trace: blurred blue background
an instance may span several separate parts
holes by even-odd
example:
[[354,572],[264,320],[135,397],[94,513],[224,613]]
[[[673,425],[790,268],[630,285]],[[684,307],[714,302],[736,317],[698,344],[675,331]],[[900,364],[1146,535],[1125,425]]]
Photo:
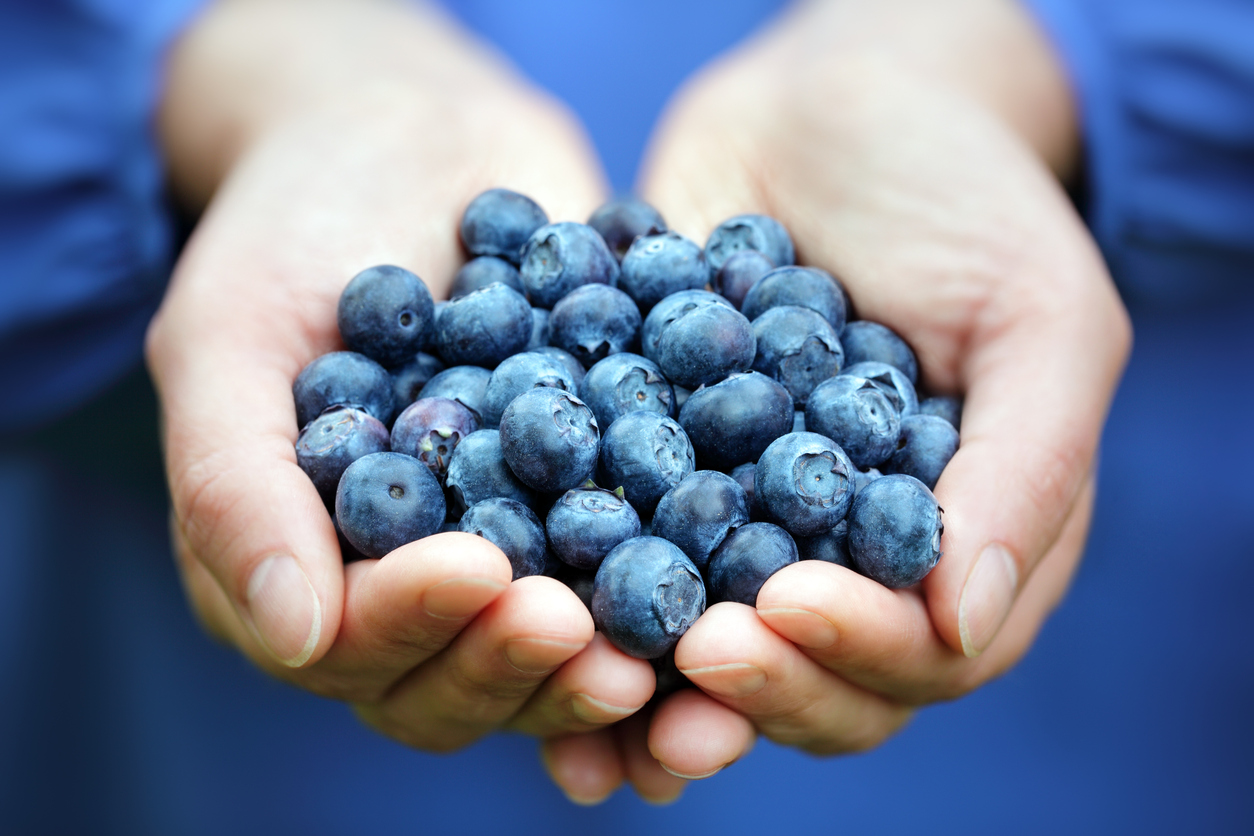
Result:
[[[411,752],[360,727],[346,708],[273,682],[199,632],[182,600],[166,546],[165,505],[155,427],[151,391],[137,374],[84,412],[3,446],[0,469],[0,832],[153,834],[442,832],[455,834],[849,832],[890,833],[1246,833],[1254,831],[1254,651],[1254,609],[1247,600],[1254,583],[1254,443],[1251,439],[1254,292],[1245,287],[1216,300],[1160,305],[1132,300],[1137,346],[1106,431],[1097,512],[1088,553],[1070,594],[1023,662],[1002,679],[958,702],[926,708],[907,729],[875,753],[819,760],[762,742],[750,756],[663,810],[642,804],[626,789],[595,810],[571,806],[542,774],[532,740],[500,735],[453,756]],[[780,2],[597,4],[571,1],[540,4],[466,1],[449,4],[460,17],[508,52],[528,75],[567,101],[585,119],[617,189],[629,188],[652,121],[678,82],[714,54],[752,31]]]

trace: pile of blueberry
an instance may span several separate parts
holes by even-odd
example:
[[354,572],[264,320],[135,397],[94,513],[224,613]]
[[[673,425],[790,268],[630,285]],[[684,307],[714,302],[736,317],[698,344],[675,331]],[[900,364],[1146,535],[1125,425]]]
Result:
[[796,266],[792,239],[778,221],[763,215],[736,216],[715,229],[704,247],[669,230],[657,210],[635,199],[614,200],[597,210],[586,224],[550,221],[534,200],[495,188],[473,199],[461,220],[460,236],[471,259],[456,274],[448,302],[435,303],[421,279],[396,265],[371,267],[351,279],[338,302],[338,326],[347,350],[322,355],[302,370],[293,387],[298,423],[297,459],[331,509],[346,557],[381,557],[403,544],[451,529],[479,534],[503,549],[517,577],[544,573],[566,582],[589,605],[598,628],[621,650],[640,659],[662,658],[710,603],[727,600],[752,605],[768,576],[801,558],[839,563],[893,588],[911,586],[928,573],[940,556],[941,512],[931,491],[958,444],[959,401],[951,397],[918,399],[916,357],[899,335],[872,321],[848,321],[851,303],[839,281],[821,269]]

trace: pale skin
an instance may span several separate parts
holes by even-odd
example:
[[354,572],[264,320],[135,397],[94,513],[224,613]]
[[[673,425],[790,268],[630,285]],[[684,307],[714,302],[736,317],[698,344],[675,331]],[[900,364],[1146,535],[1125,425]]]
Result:
[[804,562],[770,579],[753,607],[712,606],[677,646],[676,662],[700,688],[675,695],[650,714],[637,713],[653,692],[653,671],[595,636],[591,619],[570,591],[544,577],[511,583],[505,557],[478,538],[445,534],[344,568],[327,514],[294,460],[295,421],[289,383],[308,360],[335,347],[335,297],[361,267],[390,261],[414,269],[440,295],[460,260],[454,222],[470,195],[499,184],[533,195],[555,219],[584,219],[607,194],[595,160],[574,120],[436,14],[383,2],[298,3],[221,2],[176,49],[161,126],[176,185],[192,206],[209,205],[149,335],[148,357],[163,403],[177,555],[189,597],[207,629],[283,680],[352,703],[366,723],[413,747],[446,752],[502,727],[540,736],[546,769],[573,801],[596,803],[627,780],[643,798],[663,803],[747,753],[758,735],[821,754],[863,750],[883,742],[922,704],[968,693],[1015,664],[1063,594],[1079,560],[1091,511],[1097,439],[1131,341],[1128,320],[1092,243],[1057,182],[1075,167],[1078,135],[1065,79],[1043,36],[1010,0],[834,0],[801,4],[758,38],[706,70],[676,98],[654,139],[640,185],[676,229],[700,242],[720,219],[748,210],[774,214],[793,232],[801,259],[839,275],[863,315],[908,334],[931,390],[966,393],[961,448],[935,490],[945,513],[944,559],[917,589],[893,592],[837,566]]

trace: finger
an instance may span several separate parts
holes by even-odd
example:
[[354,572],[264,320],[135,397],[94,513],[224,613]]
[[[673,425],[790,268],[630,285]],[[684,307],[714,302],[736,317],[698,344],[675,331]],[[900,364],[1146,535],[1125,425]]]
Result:
[[462,631],[451,645],[407,676],[387,697],[377,704],[359,706],[358,711],[365,721],[405,743],[427,750],[448,751],[464,745],[498,727],[516,713],[549,674],[588,645],[594,632],[591,616],[576,596],[560,582],[538,575],[517,580]]
[[666,805],[677,801],[688,784],[687,780],[668,772],[650,752],[648,746],[649,729],[652,719],[652,711],[648,711],[635,714],[614,726],[613,730],[627,778],[643,801],[656,805]]
[[882,743],[909,719],[910,710],[845,681],[805,655],[801,650],[765,625],[752,607],[722,602],[707,610],[682,638],[676,649],[676,664],[698,687],[727,707],[747,717],[762,734],[779,743],[822,754],[864,751]]
[[550,676],[510,722],[510,729],[541,737],[589,731],[621,720],[639,711],[653,694],[655,680],[652,667],[648,662],[630,657],[618,650],[598,632],[591,643]]
[[927,605],[916,590],[890,590],[847,569],[817,561],[803,561],[778,572],[768,580],[758,595],[758,616],[770,629],[802,649],[810,658],[843,678],[900,703],[919,704],[961,696],[1003,672],[1022,656],[1062,596],[1081,554],[1091,514],[1094,487],[1090,478],[1059,539],[1028,582],[1002,632],[987,652],[973,660],[953,650],[934,630]]
[[689,780],[696,780],[710,777],[741,758],[752,749],[756,734],[754,727],[747,718],[696,689],[684,689],[668,697],[655,709],[648,734],[648,749],[664,770],[677,777]]
[[582,806],[591,806],[601,803],[623,783],[625,772],[611,729],[555,737],[542,741],[540,747],[541,759],[550,777],[571,801]]

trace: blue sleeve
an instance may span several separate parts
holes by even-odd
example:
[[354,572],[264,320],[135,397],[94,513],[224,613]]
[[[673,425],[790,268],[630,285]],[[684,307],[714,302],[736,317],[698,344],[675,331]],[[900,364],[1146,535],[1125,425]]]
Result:
[[80,402],[108,384],[138,360],[145,326],[159,301],[168,275],[173,246],[172,224],[165,201],[162,167],[153,132],[154,112],[161,88],[163,59],[168,47],[205,0],[41,0],[0,7],[0,213],[0,387],[10,408],[0,413],[0,428],[34,421]]
[[[1254,2],[1236,0],[1025,0],[1055,45],[1069,73],[1078,103],[1085,147],[1088,221],[1117,278],[1151,295],[1182,298],[1254,277]],[[1197,287],[1203,273],[1211,287]]]

